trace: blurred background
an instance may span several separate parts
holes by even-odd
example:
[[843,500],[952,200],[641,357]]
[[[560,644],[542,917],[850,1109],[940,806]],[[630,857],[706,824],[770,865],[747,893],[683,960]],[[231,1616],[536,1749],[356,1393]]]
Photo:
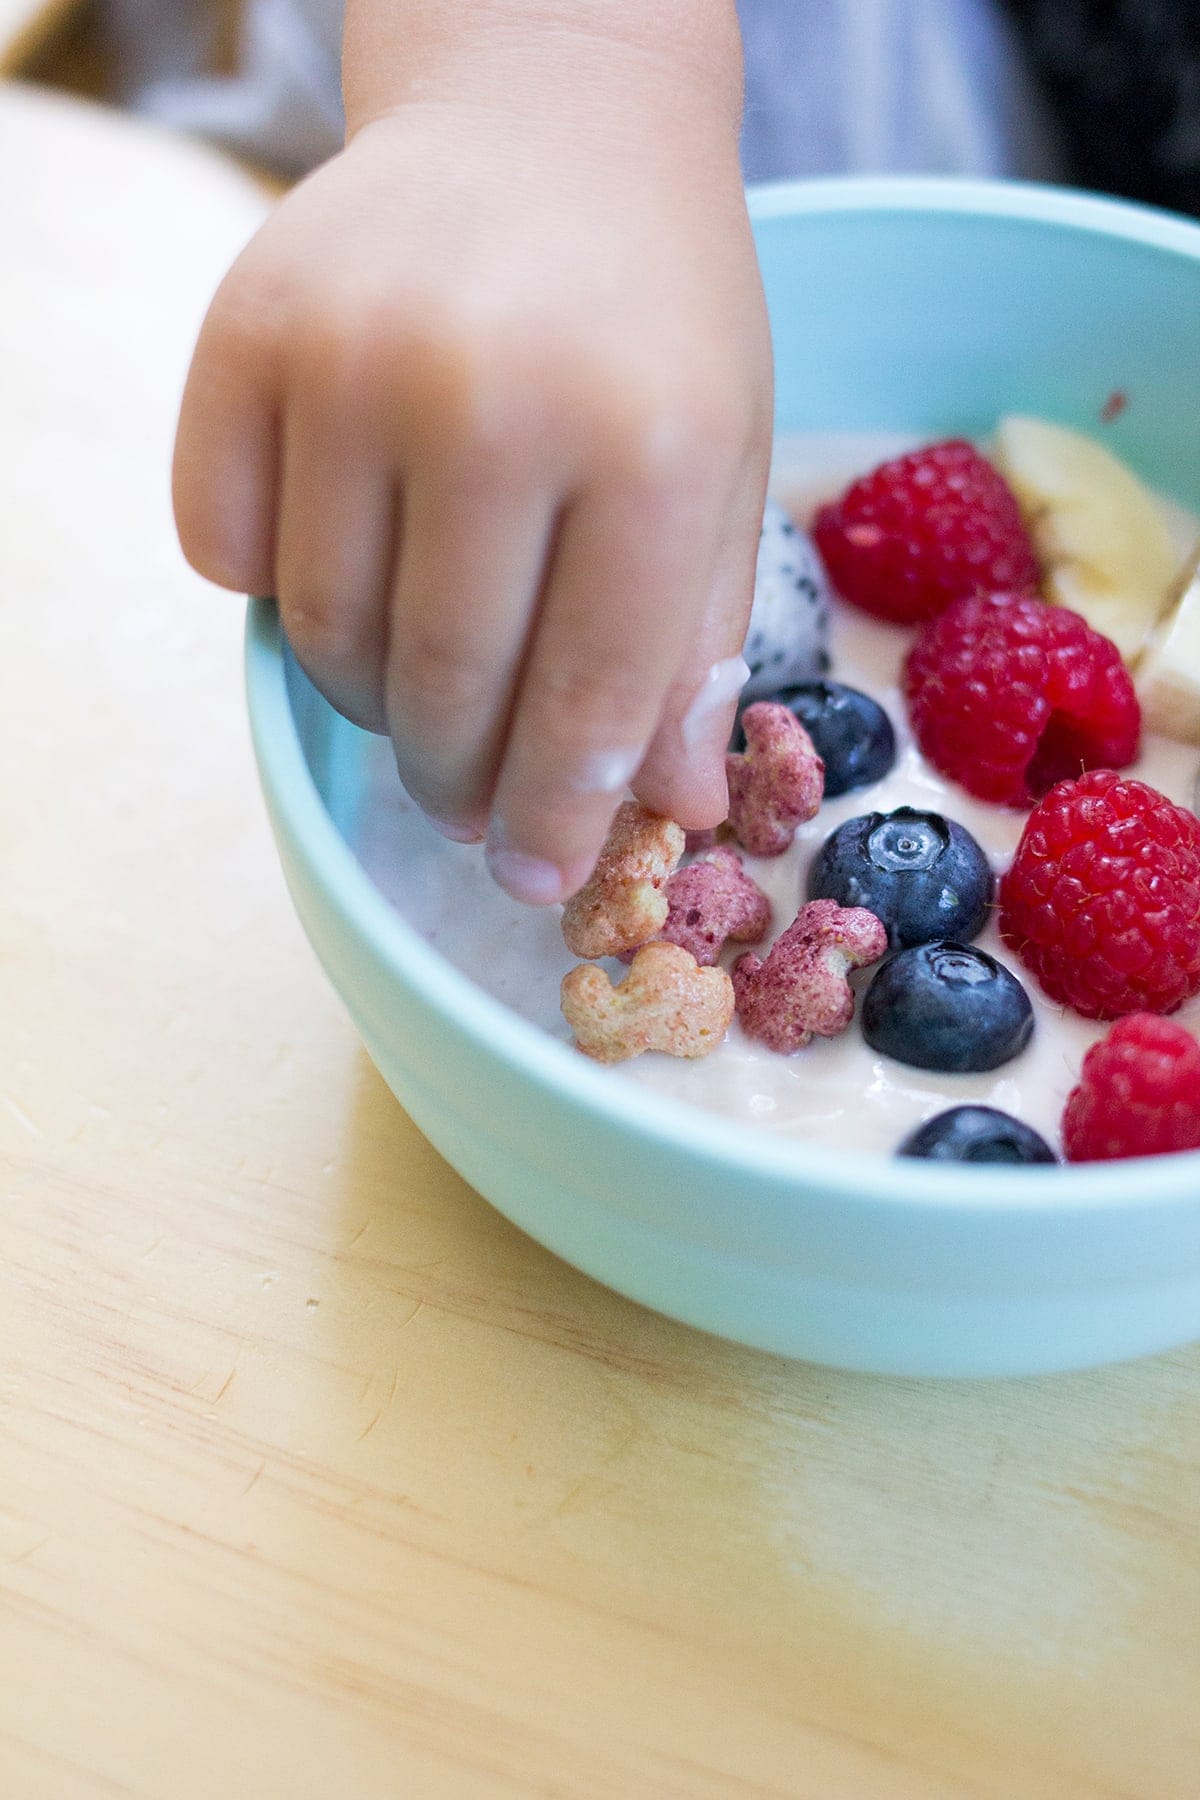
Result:
[[[1056,179],[1189,212],[1200,213],[1200,8],[1191,0],[740,0],[747,59],[746,172],[750,180],[843,170],[907,169]],[[132,108],[216,142],[277,181],[293,179],[337,148],[341,126],[338,80],[339,0],[0,0],[0,70]]]

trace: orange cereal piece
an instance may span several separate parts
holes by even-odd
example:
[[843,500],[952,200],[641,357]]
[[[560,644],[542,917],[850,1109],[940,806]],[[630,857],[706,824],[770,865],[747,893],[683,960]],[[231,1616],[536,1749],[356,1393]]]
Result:
[[719,1047],[734,1014],[734,990],[729,975],[719,967],[701,968],[686,951],[670,943],[652,943],[639,950],[623,980],[614,987],[606,972],[590,964],[579,964],[564,977],[561,992],[561,1007],[581,1051],[599,1062],[616,1063],[653,1050],[679,1058],[699,1058]]
[[619,955],[647,943],[659,933],[669,913],[666,882],[684,854],[685,834],[679,825],[631,800],[619,806],[606,842],[588,883],[566,902],[562,918],[563,937],[572,953],[589,959]]
[[824,764],[804,726],[786,706],[777,702],[757,702],[746,709],[741,721],[746,741],[746,751],[726,754],[726,770],[729,793],[729,824],[740,844],[753,855],[779,856],[789,848],[797,826],[817,815],[824,793]]

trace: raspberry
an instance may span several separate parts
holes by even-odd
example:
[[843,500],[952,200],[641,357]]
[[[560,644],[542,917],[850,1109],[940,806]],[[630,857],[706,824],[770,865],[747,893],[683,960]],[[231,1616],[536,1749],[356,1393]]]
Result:
[[1099,770],[1057,785],[1030,814],[1012,865],[1000,884],[1000,928],[1005,941],[1031,970],[1047,994],[1085,1017],[1103,1019],[1141,1011],[1169,1013],[1200,991],[1200,819],[1143,782]]
[[813,533],[832,580],[844,599],[880,618],[905,624],[930,618],[962,595],[994,591],[1037,592],[1041,573],[1014,496],[1002,477],[967,441],[953,440],[915,451],[885,463],[851,485],[839,500],[819,510]]
[[1063,1118],[1063,1142],[1068,1161],[1081,1162],[1200,1149],[1200,1043],[1183,1027],[1149,1013],[1135,1013],[1121,1020],[1084,1058],[1080,1081],[1068,1098]]
[[980,799],[1013,805],[1030,805],[1058,781],[1093,767],[1123,768],[1137,756],[1142,716],[1131,678],[1111,641],[1092,630],[1078,614],[1033,598],[980,595],[958,601],[924,627],[907,659],[905,678],[910,717],[920,748],[937,768]]

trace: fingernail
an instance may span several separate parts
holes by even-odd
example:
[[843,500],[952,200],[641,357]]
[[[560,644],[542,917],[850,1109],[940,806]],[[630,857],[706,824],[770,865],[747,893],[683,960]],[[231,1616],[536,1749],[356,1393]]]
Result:
[[751,671],[743,656],[739,655],[713,664],[681,721],[681,735],[686,748],[695,749],[708,734],[709,723],[712,717],[738,695],[750,676]]
[[485,852],[488,867],[497,884],[514,898],[529,905],[551,905],[563,899],[568,889],[562,870],[549,861],[490,843]]
[[462,844],[480,844],[484,838],[484,832],[478,828],[445,820],[426,814],[427,821],[438,833],[448,840]]

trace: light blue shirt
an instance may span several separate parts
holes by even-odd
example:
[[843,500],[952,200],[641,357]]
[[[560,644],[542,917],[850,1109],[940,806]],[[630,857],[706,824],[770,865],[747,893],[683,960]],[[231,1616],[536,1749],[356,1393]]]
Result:
[[1005,21],[992,0],[739,0],[746,69],[742,159],[747,181],[823,173],[915,172],[1051,178],[1058,164],[1046,118]]
[[[995,0],[738,0],[747,63],[742,163],[748,181],[821,173],[902,171],[1052,177],[1057,165],[1044,115]],[[167,123],[214,139],[236,153],[289,174],[300,174],[337,150],[342,129],[339,71],[341,0],[247,0],[241,72],[225,80],[205,76],[215,8],[209,0],[106,0],[129,97],[137,107]]]

